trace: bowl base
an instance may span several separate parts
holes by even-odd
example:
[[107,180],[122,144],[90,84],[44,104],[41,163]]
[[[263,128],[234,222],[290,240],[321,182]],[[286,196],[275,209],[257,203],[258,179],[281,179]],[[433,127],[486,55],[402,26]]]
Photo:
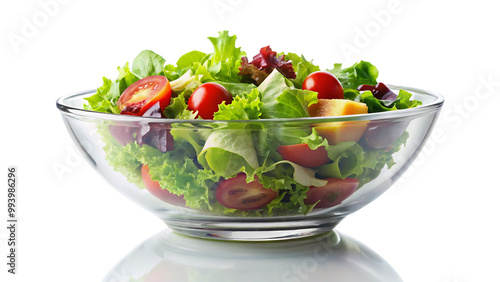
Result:
[[268,241],[298,239],[304,238],[326,233],[332,231],[343,218],[329,218],[322,220],[317,220],[277,221],[248,221],[244,222],[226,221],[205,221],[189,220],[189,222],[170,220],[164,220],[168,227],[177,232],[186,235],[199,238],[235,241]]

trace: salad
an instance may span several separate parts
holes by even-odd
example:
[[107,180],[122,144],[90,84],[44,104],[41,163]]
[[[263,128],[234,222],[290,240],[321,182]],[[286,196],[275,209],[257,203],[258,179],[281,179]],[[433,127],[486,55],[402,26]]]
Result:
[[[409,138],[405,122],[375,124],[362,121],[319,123],[263,123],[258,120],[296,119],[312,117],[352,115],[391,111],[416,107],[422,103],[411,99],[412,94],[401,89],[397,95],[382,83],[377,82],[378,69],[367,61],[360,61],[348,68],[336,63],[332,69],[322,70],[310,60],[294,53],[278,53],[267,46],[260,49],[251,60],[236,44],[236,37],[223,30],[218,37],[208,37],[215,49],[210,54],[195,50],[182,55],[175,64],[170,64],[161,56],[149,50],[142,51],[134,60],[131,66],[127,63],[118,69],[118,77],[114,79],[103,78],[103,84],[94,95],[86,98],[85,110],[162,119],[166,122],[140,122],[99,126],[108,164],[140,189],[147,189],[152,195],[166,203],[212,214],[244,216],[269,216],[307,214],[312,210],[332,207],[340,204],[353,193],[378,176],[385,167],[389,168],[395,164],[393,156]],[[201,119],[214,121],[196,124]]]

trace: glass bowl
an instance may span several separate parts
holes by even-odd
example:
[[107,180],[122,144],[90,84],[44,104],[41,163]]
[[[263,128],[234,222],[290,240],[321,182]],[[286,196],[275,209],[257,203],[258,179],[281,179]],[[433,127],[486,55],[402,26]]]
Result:
[[[330,231],[344,218],[377,198],[399,178],[417,156],[430,133],[444,101],[439,94],[408,87],[389,86],[393,90],[403,89],[413,94],[413,98],[422,101],[422,105],[415,108],[377,113],[330,117],[231,121],[195,120],[178,120],[111,114],[89,111],[83,108],[84,98],[94,94],[95,90],[76,93],[56,100],[67,129],[77,146],[92,166],[118,191],[156,215],[175,231],[197,237],[248,241],[292,239],[316,235]],[[297,136],[310,139],[319,134],[327,139],[331,147],[328,151],[328,162],[321,165],[301,165],[281,159],[282,153],[279,146],[297,142]],[[319,157],[309,151],[300,151],[292,145],[292,155],[315,162]],[[268,204],[257,207],[251,203],[263,201]]]

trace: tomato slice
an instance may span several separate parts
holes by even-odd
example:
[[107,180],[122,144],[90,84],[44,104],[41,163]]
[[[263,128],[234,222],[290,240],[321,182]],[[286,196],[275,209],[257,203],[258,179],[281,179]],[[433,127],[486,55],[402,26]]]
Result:
[[201,85],[192,93],[188,101],[188,109],[192,111],[197,111],[199,116],[200,116],[204,119],[213,119],[214,113],[219,110],[219,106],[222,102],[226,102],[226,104],[230,104],[233,99],[231,93],[225,89],[222,85],[216,83],[210,82]]
[[236,177],[222,181],[218,186],[216,190],[216,197],[219,203],[226,207],[241,210],[252,210],[264,207],[277,197],[278,193],[272,190],[264,188],[257,180],[247,183],[245,173],[239,173]]
[[124,90],[117,103],[122,115],[123,114],[141,116],[153,105],[159,102],[160,104],[160,109],[163,109],[169,105],[171,97],[171,87],[167,78],[163,76],[149,76],[134,83]]
[[143,164],[141,168],[141,172],[142,178],[147,190],[156,197],[163,201],[174,205],[181,206],[185,206],[186,204],[185,199],[184,201],[184,196],[179,196],[169,192],[167,189],[162,189],[157,181],[152,180],[149,172],[149,168],[147,164]]
[[318,93],[318,99],[344,99],[344,94],[342,86],[339,80],[332,74],[328,72],[324,71],[318,71],[314,72],[307,76],[302,85],[302,89],[307,90],[314,91]]
[[328,157],[326,149],[322,146],[314,150],[310,149],[309,144],[296,144],[294,145],[283,145],[279,146],[277,151],[284,159],[292,162],[302,166],[310,168],[319,166],[324,164],[330,161]]
[[308,192],[306,193],[307,197],[304,201],[304,204],[311,205],[318,202],[315,206],[315,208],[326,208],[335,206],[340,204],[347,198],[355,192],[359,184],[359,180],[352,178],[341,179],[339,178],[327,178],[328,183],[324,186],[320,187],[311,186]]

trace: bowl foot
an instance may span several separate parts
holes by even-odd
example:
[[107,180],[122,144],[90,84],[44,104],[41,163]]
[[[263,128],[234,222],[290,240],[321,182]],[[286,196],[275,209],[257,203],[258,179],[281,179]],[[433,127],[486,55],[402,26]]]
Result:
[[342,220],[329,218],[322,220],[302,220],[292,221],[288,220],[282,221],[248,221],[244,222],[224,221],[216,221],[192,220],[186,221],[164,220],[168,227],[177,232],[189,236],[208,239],[239,241],[268,241],[297,239],[309,237],[330,232]]

